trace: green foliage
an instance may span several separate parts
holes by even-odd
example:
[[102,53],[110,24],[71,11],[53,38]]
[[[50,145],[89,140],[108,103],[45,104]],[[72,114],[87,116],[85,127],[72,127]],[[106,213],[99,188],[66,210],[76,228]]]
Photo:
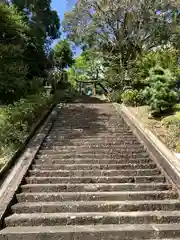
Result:
[[[112,61],[118,61],[125,69],[129,62],[135,60],[137,56],[145,50],[149,51],[151,49],[170,43],[174,44],[174,40],[173,36],[178,34],[179,16],[179,3],[176,4],[174,0],[170,0],[167,2],[156,0],[143,0],[139,2],[139,0],[130,1],[124,0],[100,0],[102,1],[93,0],[89,1],[79,0],[78,2],[71,12],[67,12],[63,25],[68,37],[77,43],[93,48],[97,49],[102,53],[104,57]],[[172,13],[176,13],[176,17],[173,18],[173,21],[167,21]],[[159,15],[156,11],[161,10]]]
[[67,71],[68,75],[68,80],[74,89],[77,89],[77,83],[78,77],[76,73],[74,68],[72,67]]
[[73,63],[73,55],[70,44],[67,40],[60,40],[55,46],[52,52],[53,56],[53,59],[55,66],[61,70],[65,68],[70,67]]
[[122,93],[121,98],[123,103],[128,106],[138,106],[143,104],[144,100],[143,95],[141,91],[140,92],[137,90],[129,89],[127,90],[126,90]]
[[175,91],[176,79],[172,73],[168,70],[164,70],[164,69],[158,66],[155,66],[157,67],[151,69],[149,75],[149,76],[146,80],[146,81],[149,86],[145,88],[144,93],[144,95],[152,111],[157,112],[161,112],[162,110],[171,109],[177,101],[177,94]]
[[179,53],[180,52],[175,49],[171,48],[167,48],[158,50],[154,51],[151,51],[147,53],[145,53],[137,59],[135,66],[136,71],[135,72],[135,79],[134,86],[137,88],[142,88],[147,85],[146,78],[149,77],[149,73],[150,69],[158,65],[165,69],[168,69],[176,76],[180,75],[180,67],[178,67],[178,63]]
[[31,0],[12,0],[12,3],[16,5],[18,9],[25,13],[27,17],[27,19],[31,19],[32,24],[34,28],[38,31],[41,36],[45,36],[54,39],[60,36],[60,34],[59,30],[60,24],[58,15],[56,11],[51,9],[51,1],[49,0],[35,0],[37,1]]
[[23,142],[27,136],[32,127],[37,121],[42,114],[48,107],[52,102],[52,96],[47,93],[43,92],[40,93],[35,95],[31,95],[26,98],[9,105],[4,108],[1,109],[0,112],[1,119],[0,124],[0,133],[1,131],[0,140],[0,148],[1,154],[2,152],[11,150],[12,151],[17,149]]
[[68,76],[69,80],[74,87],[77,87],[77,81],[83,82],[92,81],[97,81],[101,83],[103,82],[104,78],[103,70],[102,59],[95,54],[92,50],[88,50],[83,52],[82,52],[81,56],[80,56],[76,58],[74,63],[70,69],[68,71]]
[[121,103],[122,102],[121,97],[122,92],[120,91],[115,91],[109,94],[109,96],[110,100],[113,102]]
[[[174,73],[177,61],[174,53],[179,48],[180,30],[179,26],[180,20],[180,14],[179,9],[180,5],[179,1],[169,0],[170,1],[148,0],[136,0],[132,1],[122,0],[93,0],[89,1],[79,0],[72,11],[68,12],[65,16],[63,24],[64,30],[70,40],[80,45],[84,49],[92,50],[98,53],[100,59],[101,57],[106,65],[104,75],[105,81],[109,87],[116,91],[120,90],[125,86],[131,86],[138,90],[142,89],[147,85],[144,81],[148,76],[149,70],[161,61],[160,67],[168,68]],[[173,48],[166,50],[167,46]],[[136,60],[140,57],[136,66]],[[166,49],[164,50],[157,50],[159,49]]]
[[15,101],[13,100],[18,100],[20,96],[24,96],[28,93],[27,80],[28,66],[24,64],[20,56],[22,52],[20,48],[20,46],[6,45],[0,44],[0,99],[3,103],[10,102]]
[[27,34],[29,31],[30,30],[28,25],[25,23],[25,19],[22,13],[19,12],[15,6],[9,6],[6,4],[0,4],[0,34],[1,44],[7,43],[12,44],[25,44],[25,42],[27,39]]
[[[46,30],[43,31],[39,25],[42,15],[39,11],[39,15],[36,18],[30,17],[31,12],[25,14],[22,6],[19,5],[20,3],[25,4],[25,2],[16,0],[15,5],[0,4],[0,75],[0,102],[7,103],[11,103],[31,94],[38,92],[40,87],[42,88],[43,81],[39,80],[46,77],[45,69],[53,66],[49,63],[48,56],[47,36],[49,39],[54,38],[56,34],[52,36],[51,33]],[[32,6],[29,1],[27,6],[25,6],[27,10],[31,5],[31,10],[34,14],[38,8],[44,8],[44,22],[40,22],[45,26],[43,29],[50,28],[49,20],[45,19],[47,9],[51,15],[50,6],[50,2],[46,1],[46,5],[49,4],[49,8],[45,9],[45,5],[39,5],[40,3],[33,1]],[[52,24],[53,24],[52,18],[51,20]]]

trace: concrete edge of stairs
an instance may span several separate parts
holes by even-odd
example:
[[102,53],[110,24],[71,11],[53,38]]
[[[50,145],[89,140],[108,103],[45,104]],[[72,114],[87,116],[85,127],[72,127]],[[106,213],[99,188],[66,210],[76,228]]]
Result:
[[170,151],[164,143],[160,140],[148,129],[144,127],[144,126],[132,112],[125,105],[116,103],[112,103],[112,104],[115,108],[117,111],[124,119],[131,128],[136,137],[143,143],[148,152],[155,162],[163,172],[168,180],[173,184],[176,189],[177,187],[179,191],[180,189],[180,162],[178,158]]
[[[37,128],[36,131],[29,142],[26,145],[26,146],[17,160],[11,171],[7,175],[2,184],[0,188],[0,229],[2,228],[3,220],[4,217],[10,205],[14,198],[15,194],[18,189],[28,170],[44,139],[47,135],[51,128],[54,117],[56,115],[57,111],[57,106],[53,106],[49,112],[49,116],[46,116],[46,118],[42,125]],[[62,108],[64,104],[60,104],[59,103],[58,108]]]

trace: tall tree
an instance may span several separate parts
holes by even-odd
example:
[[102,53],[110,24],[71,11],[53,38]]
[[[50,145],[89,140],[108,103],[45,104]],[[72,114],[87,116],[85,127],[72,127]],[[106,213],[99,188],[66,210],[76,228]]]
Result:
[[25,19],[30,29],[28,37],[30,39],[26,47],[24,55],[24,61],[28,62],[29,68],[29,77],[38,76],[44,76],[44,71],[48,65],[49,66],[46,55],[45,49],[49,48],[52,41],[60,36],[60,30],[59,32],[60,24],[59,18],[57,12],[51,9],[51,0],[12,0],[12,4],[16,5],[19,10],[24,13]]
[[[174,40],[172,36],[176,36],[177,30],[177,20],[180,12],[176,11],[180,5],[179,1],[168,0],[164,1],[154,0],[96,0],[79,0],[78,2],[71,12],[67,13],[63,25],[68,37],[78,43],[82,43],[91,47],[95,47],[100,50],[109,61],[114,61],[126,68],[129,62],[134,60],[144,50],[149,50],[160,45],[167,44]],[[174,21],[169,21],[169,11],[175,13]]]
[[8,5],[4,4],[0,4],[0,101],[6,102],[10,102],[14,100],[18,100],[20,97],[25,95],[28,91],[28,87],[29,83],[27,82],[28,66],[23,60],[25,48],[28,41],[28,37],[27,36],[30,30],[24,21],[24,16],[18,12],[18,10],[13,6],[9,7]]
[[75,59],[75,62],[69,70],[68,72],[70,81],[75,87],[76,83],[74,82],[95,82],[93,83],[99,82],[97,83],[101,82],[101,84],[104,80],[104,74],[103,59],[100,58],[94,51],[90,50],[86,50],[80,56]]
[[[25,14],[24,10],[14,4],[0,4],[0,101],[11,102],[25,96],[29,93],[33,91],[38,91],[39,87],[34,88],[34,86],[38,86],[42,83],[41,79],[36,77],[45,76],[45,69],[52,66],[49,62],[47,58],[48,54],[47,48],[48,46],[47,42],[57,36],[58,36],[58,24],[55,32],[44,30],[32,19],[32,15]],[[34,1],[34,7],[36,7],[36,3]],[[45,27],[46,18],[44,21],[44,25]],[[48,30],[48,25],[46,25],[46,26]]]
[[74,61],[73,56],[73,54],[70,43],[66,40],[60,40],[54,47],[51,52],[50,56],[50,60],[52,63],[54,67],[51,72],[51,73],[49,77],[51,86],[52,86],[52,93],[54,93],[57,87],[64,88],[68,83],[67,74],[66,69],[72,65]]
[[53,60],[54,64],[59,70],[63,70],[65,68],[70,67],[73,63],[73,54],[70,43],[66,40],[60,40],[55,46],[52,51]]
[[33,27],[44,35],[44,37],[48,37],[52,39],[56,39],[59,35],[59,29],[60,25],[59,18],[57,12],[51,9],[51,0],[12,0],[12,3],[16,5],[19,9],[25,13],[29,21],[32,25],[32,27]]

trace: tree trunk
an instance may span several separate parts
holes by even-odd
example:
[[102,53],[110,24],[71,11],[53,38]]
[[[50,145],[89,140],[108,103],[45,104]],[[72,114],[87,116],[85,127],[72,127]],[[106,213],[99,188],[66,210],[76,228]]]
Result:
[[93,94],[95,97],[96,93],[96,83],[93,83]]

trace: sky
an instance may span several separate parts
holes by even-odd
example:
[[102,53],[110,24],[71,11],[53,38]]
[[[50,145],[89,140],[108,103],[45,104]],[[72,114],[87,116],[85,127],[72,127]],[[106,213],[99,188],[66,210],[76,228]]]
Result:
[[[62,22],[64,17],[64,13],[71,10],[76,1],[77,0],[52,0],[52,4],[51,5],[52,9],[55,9],[57,11],[61,21]],[[76,56],[80,55],[80,51],[81,52],[79,48],[78,47],[74,50],[76,51]],[[65,37],[63,33],[62,32],[61,38],[64,38]],[[55,40],[53,44],[53,45],[57,43],[58,40]]]
[[[64,13],[69,10],[71,9],[68,5],[70,4],[67,4],[67,0],[52,0],[52,4],[51,5],[52,9],[55,9],[57,12],[60,18],[61,23],[64,17]],[[61,35],[62,39],[64,37],[62,33],[62,37]],[[56,39],[55,44],[57,41]]]

